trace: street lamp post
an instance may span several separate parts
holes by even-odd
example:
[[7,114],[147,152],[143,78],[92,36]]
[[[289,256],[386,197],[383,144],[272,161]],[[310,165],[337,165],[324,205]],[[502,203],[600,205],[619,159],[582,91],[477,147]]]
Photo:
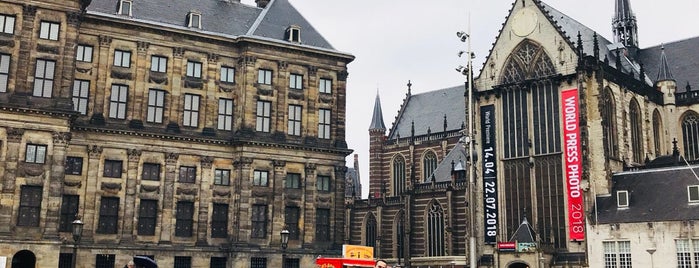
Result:
[[82,235],[83,227],[84,223],[77,217],[76,218],[72,223],[72,234],[74,242],[73,249],[72,257],[72,261],[71,263],[73,268],[77,267],[76,266],[77,256],[77,248]]
[[288,245],[289,236],[290,232],[285,227],[280,233],[281,240],[282,254],[282,267],[285,268],[286,266],[286,252],[285,252]]
[[654,266],[653,255],[656,251],[656,248],[648,248],[646,251],[650,254],[651,264],[651,268],[655,267]]
[[[471,50],[470,22],[468,32],[457,32],[457,37],[459,37],[461,41],[467,43],[467,49],[466,53],[467,63],[466,67],[461,66],[456,70],[467,76],[468,95],[467,108],[468,125],[467,136],[465,142],[468,143],[468,172],[469,174],[468,195],[469,204],[468,202],[469,222],[469,244],[468,248],[469,264],[469,268],[475,268],[477,264],[476,261],[476,243],[475,230],[476,214],[475,206],[476,204],[474,194],[475,196],[475,161],[473,145],[475,141],[473,128],[474,124],[473,101],[473,83],[472,60],[474,56]],[[461,51],[457,54],[460,56],[465,52]]]

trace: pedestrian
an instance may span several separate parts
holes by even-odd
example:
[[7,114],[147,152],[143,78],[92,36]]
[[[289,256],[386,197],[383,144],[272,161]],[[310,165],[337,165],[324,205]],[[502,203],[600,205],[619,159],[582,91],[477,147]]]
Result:
[[375,268],[388,268],[387,262],[383,260],[377,260],[376,265],[375,263]]
[[124,266],[124,268],[134,268],[134,264],[133,260],[132,260],[128,262],[127,265]]

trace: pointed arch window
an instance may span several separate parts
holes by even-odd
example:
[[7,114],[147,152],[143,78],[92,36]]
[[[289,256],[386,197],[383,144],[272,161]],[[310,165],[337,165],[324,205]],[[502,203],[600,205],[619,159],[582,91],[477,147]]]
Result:
[[638,103],[634,98],[629,105],[629,116],[630,128],[632,151],[633,162],[638,163],[642,163],[644,159],[643,141],[642,126],[642,119],[641,114],[640,107]]
[[368,213],[367,216],[366,224],[365,229],[365,244],[366,246],[375,247],[376,245],[377,231],[377,223],[376,219],[372,213]]
[[405,226],[405,214],[403,210],[397,213],[395,220],[395,228],[394,237],[393,241],[395,241],[394,247],[397,253],[393,255],[400,259],[404,259],[405,238],[404,240]]
[[602,124],[604,144],[604,150],[607,157],[618,158],[617,124],[616,115],[616,104],[613,93],[610,88],[606,88],[602,95],[602,103],[601,107],[602,119]]
[[443,207],[435,200],[433,200],[428,207],[427,218],[427,228],[428,252],[427,256],[445,256],[445,247],[444,242],[445,238],[444,231],[445,224]]
[[693,112],[691,112],[685,116],[682,121],[682,130],[683,142],[685,153],[685,157],[688,161],[691,160],[699,160],[699,115]]
[[656,158],[662,154],[663,135],[663,131],[664,129],[662,121],[661,116],[658,110],[656,109],[653,113],[653,132],[654,152]]
[[398,196],[404,193],[405,190],[406,180],[405,161],[403,157],[398,155],[394,158],[393,163],[392,176],[393,174],[393,195]]
[[430,151],[427,151],[424,156],[423,159],[423,181],[428,181],[433,174],[437,166],[437,158],[434,152]]

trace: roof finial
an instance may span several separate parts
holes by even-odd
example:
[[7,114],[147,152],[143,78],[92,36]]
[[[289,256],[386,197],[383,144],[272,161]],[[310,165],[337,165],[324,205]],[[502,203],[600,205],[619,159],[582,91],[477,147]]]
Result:
[[598,37],[596,32],[594,32],[593,37],[593,51],[595,59],[595,62],[599,61],[599,55],[600,57],[599,50],[599,44]]
[[409,97],[411,94],[411,88],[412,84],[410,80],[409,80],[407,85],[408,87],[408,93],[407,93]]
[[673,157],[678,157],[680,154],[679,150],[677,146],[677,142],[676,138],[673,138]]
[[443,123],[444,132],[446,132],[447,128],[447,116],[448,115],[444,114],[444,118]]
[[628,48],[638,48],[637,25],[635,14],[632,11],[630,5],[629,0],[616,0],[615,11],[615,15],[613,19],[613,31],[615,35],[615,42],[621,43]]
[[377,95],[376,93],[375,103],[372,120],[369,130],[372,131],[372,130],[385,131],[386,129],[383,119],[381,104],[378,89],[377,90]]

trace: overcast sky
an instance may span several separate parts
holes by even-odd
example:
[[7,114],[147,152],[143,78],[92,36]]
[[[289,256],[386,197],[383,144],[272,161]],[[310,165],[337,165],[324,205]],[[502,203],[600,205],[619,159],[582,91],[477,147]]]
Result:
[[[463,84],[465,78],[454,70],[458,65],[466,65],[463,58],[457,57],[457,52],[467,47],[457,39],[455,32],[467,30],[470,13],[472,45],[475,54],[474,69],[479,71],[511,7],[514,0],[446,0],[438,1],[400,0],[289,0],[320,33],[338,50],[352,54],[357,58],[349,66],[347,88],[347,143],[359,155],[363,197],[367,195],[369,182],[368,171],[369,129],[376,92],[380,94],[386,127],[390,128],[407,91],[406,83],[411,80],[413,94],[425,92]],[[630,0],[632,9],[637,16],[639,28],[639,41],[642,48],[699,36],[699,20],[695,0]],[[613,40],[611,28],[615,0],[589,0],[583,1],[561,0],[546,0],[544,2],[584,24],[609,40]],[[353,155],[347,157],[347,165],[352,167]],[[254,4],[254,0],[243,0],[243,3]]]

